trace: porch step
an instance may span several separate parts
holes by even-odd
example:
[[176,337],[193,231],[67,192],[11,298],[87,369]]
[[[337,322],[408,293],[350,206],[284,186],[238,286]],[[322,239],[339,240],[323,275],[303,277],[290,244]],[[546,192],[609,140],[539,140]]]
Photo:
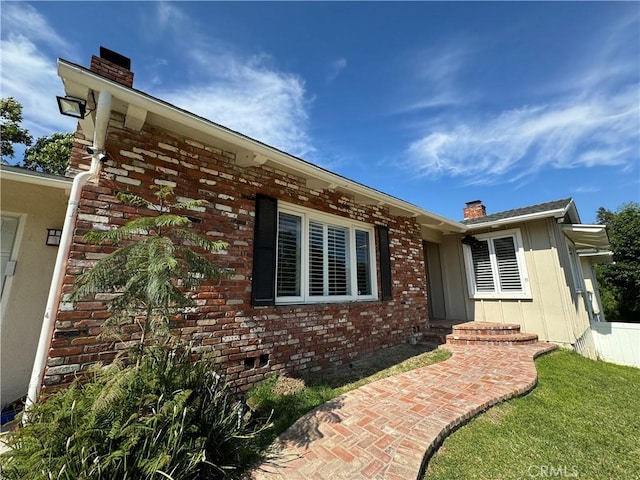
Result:
[[520,326],[516,324],[505,324],[486,322],[467,322],[452,326],[452,333],[446,335],[446,344],[453,345],[508,345],[531,344],[538,342],[538,335],[520,332]]
[[421,342],[439,345],[445,344],[447,339],[447,335],[452,334],[453,326],[468,322],[456,321],[430,321],[427,326],[426,330],[422,334],[420,340]]

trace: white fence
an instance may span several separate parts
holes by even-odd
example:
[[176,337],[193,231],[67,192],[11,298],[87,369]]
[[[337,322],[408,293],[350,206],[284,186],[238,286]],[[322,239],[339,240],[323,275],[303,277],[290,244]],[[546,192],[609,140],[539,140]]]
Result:
[[619,364],[640,367],[640,324],[636,323],[604,322],[591,323],[591,329],[593,338],[598,356],[603,360]]

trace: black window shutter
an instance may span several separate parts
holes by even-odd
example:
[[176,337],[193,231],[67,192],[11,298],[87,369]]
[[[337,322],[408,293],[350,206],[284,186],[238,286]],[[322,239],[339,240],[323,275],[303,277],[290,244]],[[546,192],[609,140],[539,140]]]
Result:
[[392,289],[391,266],[390,254],[389,235],[389,228],[384,226],[377,226],[380,262],[380,271],[382,294],[382,301],[392,300]]
[[277,199],[262,195],[256,195],[253,263],[252,286],[252,306],[266,306],[275,304],[275,282],[277,227]]

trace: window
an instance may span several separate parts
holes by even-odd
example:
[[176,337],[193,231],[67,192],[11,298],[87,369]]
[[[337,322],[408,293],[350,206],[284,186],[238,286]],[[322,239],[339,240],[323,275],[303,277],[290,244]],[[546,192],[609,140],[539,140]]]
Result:
[[374,230],[372,226],[353,222],[345,219],[289,205],[283,205],[278,209],[277,230],[276,287],[276,303],[304,303],[342,301],[375,299],[377,290],[374,265],[375,261],[375,252],[372,246]]
[[[13,276],[11,265],[11,260],[19,219],[18,217],[14,217],[2,215],[0,218],[0,294],[4,289],[5,279],[8,274]],[[13,266],[15,267],[15,262],[13,262]]]
[[475,298],[531,298],[521,238],[519,229],[479,235],[474,236],[473,240],[463,245],[470,297]]

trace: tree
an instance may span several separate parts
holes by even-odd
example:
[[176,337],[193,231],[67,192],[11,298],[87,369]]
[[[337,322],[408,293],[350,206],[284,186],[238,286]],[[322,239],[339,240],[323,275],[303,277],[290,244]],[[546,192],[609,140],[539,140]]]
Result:
[[20,126],[22,119],[22,105],[12,97],[4,97],[0,99],[0,158],[5,161],[5,157],[13,158],[15,153],[14,148],[14,144],[22,144],[26,146],[31,145],[33,139],[28,130]]
[[140,342],[132,351],[136,361],[124,365],[120,358],[107,367],[94,366],[68,388],[34,404],[26,421],[8,435],[9,451],[0,454],[0,477],[8,479],[88,479],[195,480],[209,478],[240,480],[251,466],[265,460],[265,447],[256,438],[271,425],[266,421],[253,419],[233,390],[215,370],[215,360],[204,355],[195,360],[191,346],[169,336],[169,319],[194,303],[189,293],[196,286],[231,272],[217,266],[206,254],[224,249],[227,244],[221,241],[212,241],[190,229],[189,217],[171,212],[202,207],[208,203],[204,200],[170,201],[174,193],[170,187],[156,188],[155,201],[151,202],[137,195],[120,192],[116,197],[123,203],[155,214],[136,218],[110,231],[87,233],[84,238],[91,243],[117,245],[117,249],[100,260],[88,271],[77,277],[71,299],[76,300],[95,293],[109,292],[115,294],[108,307],[115,314],[108,320],[115,324],[137,322],[142,332]]
[[154,339],[168,338],[170,318],[195,304],[189,293],[203,282],[229,275],[231,271],[218,266],[202,252],[219,252],[228,246],[221,240],[212,241],[188,228],[191,221],[186,215],[171,214],[171,211],[202,207],[207,204],[207,200],[191,200],[173,203],[169,200],[174,195],[171,187],[153,187],[157,204],[132,193],[118,192],[117,197],[122,203],[150,211],[155,211],[155,215],[136,218],[117,228],[101,232],[90,231],[83,237],[88,243],[116,245],[120,247],[100,260],[89,270],[76,278],[70,300],[76,301],[94,293],[115,293],[115,298],[109,302],[109,310],[114,313],[103,325],[112,331],[125,324],[137,323],[141,331],[140,345],[144,346],[146,340],[149,335]]
[[26,149],[25,152],[22,166],[28,169],[40,172],[60,175],[64,175],[69,163],[74,136],[73,133],[54,133],[47,137],[42,137],[38,138],[33,146]]
[[640,203],[634,202],[622,205],[614,213],[601,207],[597,213],[597,221],[601,224],[606,224],[610,240],[614,263],[607,265],[598,265],[596,270],[606,317],[612,321],[640,322]]

